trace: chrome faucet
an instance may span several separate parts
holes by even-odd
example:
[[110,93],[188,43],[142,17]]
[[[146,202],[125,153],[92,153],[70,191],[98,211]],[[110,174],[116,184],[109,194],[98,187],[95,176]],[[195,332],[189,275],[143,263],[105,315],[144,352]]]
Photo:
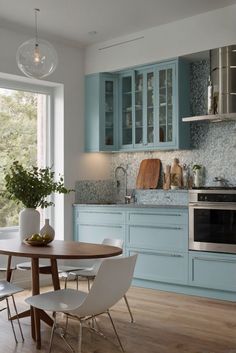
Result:
[[116,184],[117,192],[118,194],[118,190],[120,186],[120,181],[118,179],[117,174],[120,169],[123,172],[124,176],[125,184],[124,186],[125,190],[125,194],[124,199],[125,197],[125,203],[130,203],[128,202],[129,200],[129,196],[126,194],[128,193],[127,190],[127,168],[124,168],[124,167],[120,165],[121,166],[118,166],[115,170],[115,174]]

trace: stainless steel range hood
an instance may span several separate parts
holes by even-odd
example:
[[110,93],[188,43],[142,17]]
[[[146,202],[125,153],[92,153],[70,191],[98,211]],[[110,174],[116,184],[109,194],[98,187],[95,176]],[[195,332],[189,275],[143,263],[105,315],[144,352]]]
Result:
[[208,114],[201,116],[195,116],[182,118],[182,121],[186,122],[197,121],[201,121],[205,120],[215,122],[236,120],[236,45],[231,45],[233,46],[229,46],[216,49],[210,50],[210,75],[208,85]]

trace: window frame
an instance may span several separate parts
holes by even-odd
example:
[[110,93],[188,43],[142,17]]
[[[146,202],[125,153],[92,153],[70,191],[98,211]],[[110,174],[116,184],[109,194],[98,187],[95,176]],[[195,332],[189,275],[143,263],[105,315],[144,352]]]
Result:
[[[54,106],[55,96],[54,98],[55,90],[55,86],[51,86],[43,83],[41,85],[39,82],[35,83],[31,83],[25,82],[21,80],[14,80],[0,77],[0,88],[12,90],[23,91],[42,94],[46,95],[46,116],[49,117],[46,121],[46,160],[45,162],[47,166],[52,166],[53,168],[54,162]],[[19,226],[12,226],[10,227],[0,227],[0,239],[4,236],[8,235],[9,236],[16,235],[19,231]],[[45,218],[51,218],[51,225],[54,226],[55,219],[54,218],[54,207],[50,207],[45,209]],[[53,194],[51,198],[53,202]]]

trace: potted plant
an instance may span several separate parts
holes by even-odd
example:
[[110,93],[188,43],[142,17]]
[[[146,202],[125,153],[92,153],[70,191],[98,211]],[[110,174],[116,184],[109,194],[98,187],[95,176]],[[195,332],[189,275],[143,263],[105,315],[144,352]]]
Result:
[[54,193],[66,194],[73,190],[65,188],[63,178],[61,175],[58,181],[54,180],[54,173],[51,167],[39,168],[35,166],[25,167],[17,161],[14,161],[12,165],[7,169],[5,169],[5,190],[2,191],[1,195],[10,200],[14,200],[18,204],[22,204],[25,208],[20,212],[19,223],[21,240],[34,233],[39,233],[40,223],[40,215],[36,208],[45,208],[54,204],[55,203],[47,198]]

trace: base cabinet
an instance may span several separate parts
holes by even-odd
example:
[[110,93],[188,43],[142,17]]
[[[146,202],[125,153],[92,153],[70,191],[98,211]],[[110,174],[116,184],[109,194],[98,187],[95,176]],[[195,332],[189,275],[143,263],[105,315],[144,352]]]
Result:
[[226,291],[236,291],[236,255],[221,254],[200,252],[189,252],[189,284],[199,287],[221,290]]
[[146,251],[135,250],[127,252],[131,255],[135,253],[138,253],[137,263],[135,269],[134,278],[147,280],[154,281],[172,283],[187,284],[188,278],[188,273],[187,268],[188,258],[187,254],[183,254],[167,252],[156,252]]
[[194,295],[198,295],[227,300],[236,300],[236,255],[194,251],[188,251],[188,208],[158,207],[154,208],[125,206],[89,206],[75,205],[74,210],[74,240],[84,242],[101,243],[104,238],[119,238],[124,240],[123,254],[128,255],[138,253],[134,276],[134,284],[140,286]]

